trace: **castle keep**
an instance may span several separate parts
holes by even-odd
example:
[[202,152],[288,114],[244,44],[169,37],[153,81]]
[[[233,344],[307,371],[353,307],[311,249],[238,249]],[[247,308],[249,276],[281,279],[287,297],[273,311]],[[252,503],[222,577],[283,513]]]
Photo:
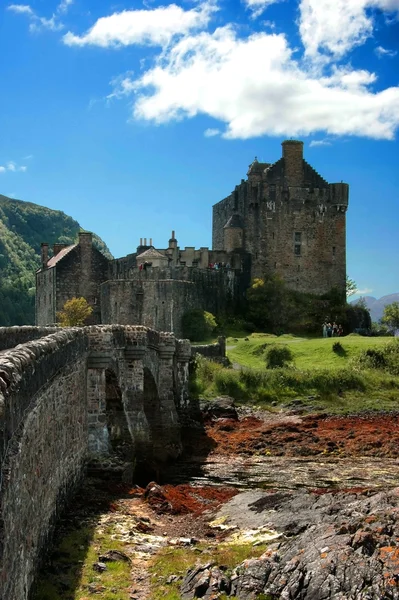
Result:
[[188,247],[180,249],[173,231],[166,249],[154,249],[151,240],[141,239],[136,252],[119,259],[109,260],[93,247],[91,233],[79,233],[79,243],[69,246],[55,244],[50,258],[48,244],[42,244],[42,267],[37,271],[36,292],[36,321],[38,325],[53,325],[66,300],[76,296],[84,296],[93,308],[91,323],[98,324],[145,325],[161,331],[172,331],[178,336],[182,336],[181,323],[184,313],[191,309],[200,308],[217,314],[240,301],[252,278],[275,274],[279,275],[289,287],[298,291],[322,294],[336,288],[344,293],[346,277],[346,212],[348,205],[348,183],[329,184],[303,159],[303,141],[287,140],[282,143],[282,157],[274,163],[262,163],[255,159],[249,168],[247,180],[241,180],[232,193],[213,207],[213,249]]

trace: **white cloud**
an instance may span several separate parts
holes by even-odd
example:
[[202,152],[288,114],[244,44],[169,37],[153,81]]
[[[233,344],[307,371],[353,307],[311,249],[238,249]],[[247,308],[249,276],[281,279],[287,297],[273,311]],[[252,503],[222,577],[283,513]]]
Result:
[[364,289],[357,289],[355,294],[353,295],[358,295],[363,296],[369,294],[373,292],[373,290],[374,289],[365,287]]
[[305,49],[306,55],[313,59],[320,57],[320,53],[324,51],[324,57],[329,56],[338,58],[343,56],[353,47],[364,43],[366,39],[372,35],[373,29],[373,17],[369,9],[377,8],[385,12],[399,12],[399,0],[300,0],[300,18],[299,25],[300,33]]
[[31,7],[28,5],[10,4],[7,8],[12,11],[17,13],[24,14],[33,15],[34,13]]
[[60,13],[66,13],[71,5],[73,4],[74,0],[61,0],[61,1],[57,8],[57,12]]
[[136,79],[128,74],[115,83],[112,97],[121,97],[134,93],[133,114],[135,118],[160,123],[204,114],[227,124],[223,137],[244,139],[264,135],[303,135],[323,131],[330,135],[357,135],[383,139],[392,139],[399,124],[399,87],[394,87],[375,93],[368,88],[377,76],[364,70],[335,69],[329,77],[320,78],[308,71],[294,60],[284,35],[257,33],[243,39],[238,37],[231,25],[217,29],[213,34],[204,32],[183,38],[163,53],[155,66]]
[[162,46],[167,45],[175,35],[188,33],[193,30],[201,29],[207,25],[212,13],[216,9],[213,3],[205,2],[200,7],[186,11],[175,4],[160,7],[150,10],[128,10],[105,17],[100,18],[86,34],[79,36],[69,32],[63,38],[64,43],[71,46],[95,45],[102,47],[116,47],[137,44],[155,45]]
[[375,54],[380,58],[382,58],[384,56],[389,57],[393,57],[397,55],[397,51],[390,50],[385,48],[381,46],[379,46],[375,48]]
[[0,173],[11,172],[26,172],[27,170],[27,166],[23,165],[24,166],[19,166],[13,161],[9,161],[4,165],[0,165]]
[[204,131],[204,136],[207,137],[212,137],[220,135],[221,131],[219,129],[215,128],[209,128]]
[[309,147],[329,146],[331,146],[331,142],[327,140],[323,139],[324,140],[312,140],[309,145]]
[[243,1],[247,8],[251,10],[253,19],[259,16],[266,10],[266,8],[271,5],[281,0],[243,0]]
[[59,31],[64,28],[64,24],[59,19],[59,14],[65,14],[74,0],[61,0],[60,4],[57,6],[56,11],[50,18],[39,16],[29,5],[11,4],[6,8],[16,13],[28,15],[30,21],[29,30],[32,32],[38,32],[42,30]]

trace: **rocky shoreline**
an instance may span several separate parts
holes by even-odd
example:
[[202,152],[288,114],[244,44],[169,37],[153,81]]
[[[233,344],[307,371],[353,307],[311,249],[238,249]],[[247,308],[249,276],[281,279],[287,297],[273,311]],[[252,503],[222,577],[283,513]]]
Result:
[[[36,596],[34,600],[87,600],[91,598],[126,600],[188,599],[193,598],[256,600],[290,599],[299,600],[399,600],[399,467],[396,459],[399,446],[398,413],[372,413],[339,417],[324,414],[310,415],[285,411],[270,413],[258,410],[237,409],[225,398],[203,410],[203,427],[187,431],[185,458],[163,472],[162,486],[152,481],[144,490],[95,481],[89,482],[62,525],[59,539],[73,528],[90,525],[99,563],[103,565],[98,571],[84,559],[76,567],[73,590],[68,595]],[[117,542],[130,562],[129,586],[118,589],[103,584],[109,566],[100,560]],[[166,572],[160,557],[182,556],[185,560]],[[104,526],[110,530],[105,549],[100,542]],[[237,551],[237,563],[226,552],[230,547]],[[55,570],[57,556],[48,563]],[[238,560],[243,547],[246,553],[244,560]],[[89,509],[89,503],[97,505],[95,513]],[[87,584],[84,573],[94,580]]]

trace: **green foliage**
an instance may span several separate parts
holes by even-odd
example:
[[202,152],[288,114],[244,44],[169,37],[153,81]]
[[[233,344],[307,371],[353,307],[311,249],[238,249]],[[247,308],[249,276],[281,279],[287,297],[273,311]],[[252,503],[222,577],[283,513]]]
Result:
[[348,274],[346,277],[346,296],[349,297],[353,295],[357,292],[357,285],[354,280],[348,277]]
[[378,349],[370,347],[365,350],[353,361],[353,365],[363,369],[376,369],[385,371],[392,375],[399,375],[399,340],[395,340]]
[[303,334],[321,334],[322,324],[325,320],[342,324],[346,333],[358,327],[366,328],[371,326],[371,321],[369,313],[366,309],[346,304],[345,295],[339,290],[334,288],[328,293],[321,296],[300,292],[287,288],[283,280],[277,276],[254,279],[251,286],[247,291],[248,310],[247,319],[254,324],[258,330],[270,332],[279,335],[287,331]]
[[285,345],[281,345],[273,344],[267,348],[265,353],[267,368],[274,368],[285,367],[288,363],[293,361],[293,355],[291,349]]
[[199,309],[195,309],[184,313],[182,320],[183,336],[193,341],[203,341],[208,339],[217,327],[217,323],[213,314]]
[[390,328],[395,329],[399,329],[399,302],[396,301],[384,307],[384,313],[382,318],[382,322],[389,326]]
[[[53,210],[34,204],[11,199],[0,195],[0,326],[34,324],[35,272],[40,266],[40,243],[46,241],[51,245],[57,242],[71,244],[76,242],[80,227],[78,223],[62,212]],[[94,242],[97,248],[110,258],[112,258],[106,246],[98,236],[94,236]]]
[[94,310],[88,303],[84,297],[77,298],[75,297],[65,302],[63,310],[57,313],[57,317],[61,326],[64,327],[68,327],[83,326]]

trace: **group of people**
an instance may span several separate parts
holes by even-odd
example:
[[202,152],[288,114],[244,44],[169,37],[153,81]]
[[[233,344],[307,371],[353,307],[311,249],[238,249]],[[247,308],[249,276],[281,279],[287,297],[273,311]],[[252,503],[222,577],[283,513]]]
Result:
[[330,337],[339,337],[343,335],[343,329],[342,325],[337,325],[334,321],[333,323],[325,321],[323,324],[322,328],[323,334],[323,338]]

